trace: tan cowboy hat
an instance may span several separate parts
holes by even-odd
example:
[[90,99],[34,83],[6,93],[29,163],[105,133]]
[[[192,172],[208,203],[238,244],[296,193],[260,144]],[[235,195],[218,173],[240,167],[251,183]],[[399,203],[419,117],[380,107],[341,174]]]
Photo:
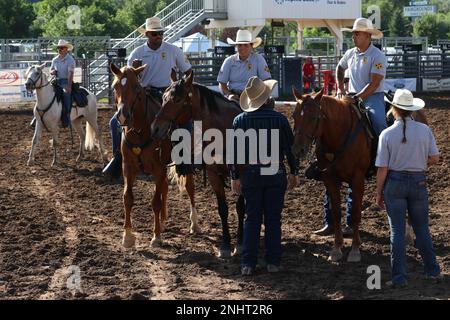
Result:
[[409,111],[415,111],[424,108],[425,104],[425,103],[422,99],[418,98],[414,98],[412,92],[406,89],[397,89],[395,93],[392,101],[387,100],[390,104],[398,108]]
[[351,29],[347,28],[343,28],[341,29],[342,31],[355,32],[357,31],[370,33],[374,39],[380,39],[383,37],[383,33],[375,28],[374,27],[371,20],[364,18],[359,18],[354,21],[353,28]]
[[256,38],[252,40],[252,35],[250,31],[246,30],[238,30],[236,36],[236,41],[231,40],[233,39],[227,38],[228,45],[229,44],[233,45],[242,44],[252,44],[252,47],[255,48],[259,46],[262,42],[262,40],[260,37],[256,37]]
[[257,77],[253,75],[248,81],[245,88],[240,97],[240,105],[242,110],[246,112],[251,112],[255,111],[261,107],[267,100],[270,96],[273,89],[277,82],[276,80],[271,80],[271,79],[263,81]]
[[57,49],[59,47],[68,47],[66,48],[70,51],[73,50],[73,45],[66,41],[67,40],[60,39],[56,45]]
[[145,28],[138,28],[138,30],[140,33],[145,35],[147,31],[148,32],[151,31],[155,32],[160,31],[165,31],[165,29],[161,24],[161,19],[157,17],[146,18]]

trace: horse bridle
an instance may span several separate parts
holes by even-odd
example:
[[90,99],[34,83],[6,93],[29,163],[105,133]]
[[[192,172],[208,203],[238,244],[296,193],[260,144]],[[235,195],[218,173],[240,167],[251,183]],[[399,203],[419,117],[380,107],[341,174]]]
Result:
[[[42,70],[38,70],[38,76],[36,80],[34,80],[30,78],[28,79],[32,82],[34,89],[35,90],[40,89],[49,85],[51,82],[50,80],[46,80],[48,81],[44,86],[42,83],[43,77],[43,72]],[[41,86],[37,87],[36,85],[39,80],[41,80]],[[35,66],[32,66],[32,69],[35,69]]]
[[[134,100],[129,109],[129,111],[125,112],[124,113],[123,106],[116,115],[116,119],[120,126],[123,127],[125,126],[130,127],[130,131],[135,129],[126,124],[121,124],[118,118],[118,117],[120,113],[124,115],[126,122],[130,122],[131,123],[133,119],[134,109],[137,102],[140,99],[142,91],[143,91],[143,87],[138,83],[134,89],[136,98]],[[145,106],[145,113],[147,113],[147,109]]]
[[315,134],[319,128],[320,120],[324,118],[324,115],[322,114],[322,110],[319,104],[313,99],[311,99],[313,103],[319,110],[319,114],[315,116],[314,116],[313,120],[315,121],[314,125],[314,129],[312,133],[310,134],[306,132],[299,127],[294,131],[295,135],[305,136],[310,142],[310,145],[314,144],[317,138]]

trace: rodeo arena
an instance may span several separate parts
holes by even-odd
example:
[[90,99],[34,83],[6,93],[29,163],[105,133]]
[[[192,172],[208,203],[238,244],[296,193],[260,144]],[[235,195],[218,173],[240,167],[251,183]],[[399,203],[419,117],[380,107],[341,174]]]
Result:
[[[363,18],[362,0],[190,0],[176,0],[120,40],[112,37],[71,37],[23,39],[0,39],[0,119],[2,128],[0,173],[0,300],[232,300],[243,305],[256,305],[258,314],[281,314],[274,301],[287,300],[395,299],[442,300],[450,299],[450,110],[450,38],[430,43],[427,37],[381,37],[378,22]],[[226,162],[224,153],[214,149],[212,162],[202,158],[220,139],[213,133],[253,125],[270,114],[281,124],[281,157],[273,163],[277,169],[268,176],[254,176],[254,168],[268,169],[261,159],[237,164]],[[386,111],[394,108],[387,129],[378,137],[363,93],[352,98],[339,95],[345,67],[340,63],[347,50],[354,48],[361,33],[372,35],[370,48],[386,58],[373,66],[370,80],[381,84]],[[158,99],[151,95],[154,89],[140,84],[152,72],[160,77],[163,69],[153,70],[136,48],[153,52],[146,40],[153,36],[177,47],[184,59],[168,57],[162,52],[162,60],[173,63],[170,85],[161,91]],[[248,44],[255,54],[268,63],[256,77],[244,79],[243,92],[217,81],[228,72],[224,62]],[[52,60],[59,55],[56,48],[67,48],[74,59],[71,125],[63,125],[64,85],[58,86]],[[268,39],[258,36],[265,25],[280,30],[289,22],[297,24],[297,36]],[[192,307],[178,302],[172,314],[212,316],[213,310]],[[328,28],[333,37],[321,38],[304,37],[304,29],[312,27]],[[397,159],[387,136],[396,125],[402,150]],[[302,67],[309,61],[314,66],[313,81],[304,81]],[[173,155],[187,144],[182,158],[195,159],[186,169]],[[422,169],[408,169],[405,163],[423,154]],[[228,28],[235,30],[226,42],[218,40],[216,31]],[[415,123],[424,146],[411,149]],[[403,203],[390,195],[404,192],[409,194]],[[398,118],[395,110],[409,110],[408,119]],[[201,24],[207,33],[188,33]],[[344,74],[351,82],[364,76]],[[93,54],[74,55],[81,47]],[[109,131],[116,124],[118,141]],[[176,132],[188,133],[188,139],[180,139]],[[377,70],[385,70],[385,77],[378,78]],[[322,49],[312,49],[312,43],[320,43]],[[240,142],[248,147],[249,135]],[[229,315],[240,310],[224,309]],[[329,211],[329,220],[324,221],[325,210]],[[246,308],[244,319],[252,318]],[[354,199],[348,205],[349,191]]]

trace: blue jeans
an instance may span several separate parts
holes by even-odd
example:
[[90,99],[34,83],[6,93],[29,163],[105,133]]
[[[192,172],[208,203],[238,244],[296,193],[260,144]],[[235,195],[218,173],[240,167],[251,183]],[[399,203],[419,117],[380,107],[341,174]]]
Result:
[[[334,226],[334,222],[332,213],[331,208],[331,199],[330,194],[326,191],[324,198],[323,212],[324,214],[324,222],[325,226],[329,226],[332,227]],[[348,189],[347,200],[345,216],[345,222],[347,226],[351,226],[351,219],[352,197],[352,190],[350,186]]]
[[245,202],[245,213],[243,245],[243,258],[242,262],[243,266],[255,267],[257,263],[258,250],[261,224],[264,216],[265,234],[264,241],[265,255],[264,257],[267,264],[280,265],[282,252],[281,245],[281,214],[284,204],[284,197],[287,185],[286,173],[284,169],[280,169],[275,175],[260,175],[261,166],[247,166],[244,170],[241,177],[241,186]]
[[120,151],[121,137],[121,128],[117,119],[117,111],[110,120],[109,125],[111,134],[112,142],[112,149],[114,155],[119,149]]
[[[64,109],[63,116],[62,121],[63,119],[64,124],[68,126],[70,123],[71,102],[71,93],[68,93],[64,92],[63,97],[62,106]],[[64,89],[66,88],[68,84],[68,80],[66,79],[58,79],[57,81],[58,85]]]
[[406,212],[407,210],[417,239],[415,244],[418,249],[423,260],[425,275],[432,276],[436,276],[440,274],[440,268],[437,263],[428,224],[428,195],[426,183],[426,176],[421,174],[408,174],[389,171],[387,179],[384,188],[384,198],[391,230],[390,243],[391,241],[391,258],[392,278],[393,284],[402,284],[406,283],[406,253],[405,234]]
[[369,113],[369,116],[373,126],[375,133],[379,136],[381,132],[387,127],[385,111],[384,92],[375,93],[368,97],[363,101]]

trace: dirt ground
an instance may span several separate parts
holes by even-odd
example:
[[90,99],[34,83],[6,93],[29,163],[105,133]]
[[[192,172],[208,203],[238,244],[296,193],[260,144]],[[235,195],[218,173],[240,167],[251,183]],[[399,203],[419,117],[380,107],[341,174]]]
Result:
[[[50,168],[52,154],[49,144],[50,135],[45,133],[38,148],[35,166],[27,167],[26,163],[34,130],[28,125],[32,117],[31,107],[0,107],[1,140],[0,183],[0,299],[263,299],[450,299],[450,206],[449,202],[450,118],[450,94],[421,95],[426,102],[431,127],[434,131],[441,154],[441,162],[429,169],[430,213],[430,226],[439,263],[445,276],[443,281],[436,284],[423,279],[421,259],[416,249],[409,247],[407,257],[410,281],[406,289],[389,289],[382,284],[390,278],[389,229],[386,213],[377,209],[374,203],[375,182],[371,180],[367,183],[362,217],[362,262],[354,264],[345,262],[333,263],[326,260],[334,238],[312,236],[312,231],[322,226],[322,201],[325,187],[320,183],[301,178],[301,185],[287,194],[283,220],[283,271],[277,274],[269,274],[261,266],[253,277],[240,276],[240,258],[235,256],[227,261],[216,257],[221,229],[216,203],[209,186],[203,186],[201,173],[197,178],[196,194],[202,232],[198,235],[189,235],[189,203],[186,195],[180,197],[174,185],[169,190],[169,219],[167,231],[163,235],[164,245],[160,248],[150,248],[153,220],[150,207],[153,185],[149,179],[142,176],[135,185],[134,226],[138,241],[134,249],[124,249],[121,244],[123,218],[122,183],[113,183],[103,177],[97,153],[89,152],[79,166],[75,164],[78,143],[71,145],[69,131],[65,130],[60,134],[65,147],[61,151],[61,166]],[[381,290],[369,290],[365,284],[369,276],[366,269],[372,264],[381,267]],[[100,110],[99,120],[107,148],[111,145],[108,128],[111,110]],[[228,190],[231,230],[234,238],[236,230],[236,217],[231,199],[235,199]],[[348,253],[350,241],[345,241],[344,257]],[[292,110],[285,107],[283,111],[290,117]],[[81,286],[81,291],[73,289],[75,284]],[[79,270],[80,282],[74,280]]]

